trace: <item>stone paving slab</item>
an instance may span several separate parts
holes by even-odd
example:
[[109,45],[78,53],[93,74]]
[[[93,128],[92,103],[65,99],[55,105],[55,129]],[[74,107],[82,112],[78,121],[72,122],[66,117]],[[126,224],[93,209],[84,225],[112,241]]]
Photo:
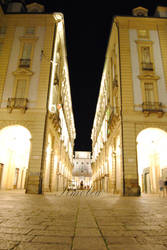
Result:
[[46,244],[30,243],[20,243],[16,248],[15,246],[14,250],[71,250],[71,245],[58,244],[54,243],[56,244]]
[[87,237],[84,236],[80,237],[76,236],[74,239],[73,246],[73,250],[79,249],[83,250],[87,249],[94,250],[106,250],[106,246],[104,241],[102,237],[92,237],[94,236],[90,237],[91,236]]
[[0,192],[0,250],[84,250],[163,250],[167,249],[167,198],[161,198],[157,196],[125,197],[113,196],[109,194],[101,194],[98,196],[89,196],[83,195],[75,197],[57,194],[33,195],[25,194],[22,192]]
[[19,244],[19,242],[13,241],[7,240],[9,241],[5,240],[1,240],[0,238],[0,250],[12,249]]

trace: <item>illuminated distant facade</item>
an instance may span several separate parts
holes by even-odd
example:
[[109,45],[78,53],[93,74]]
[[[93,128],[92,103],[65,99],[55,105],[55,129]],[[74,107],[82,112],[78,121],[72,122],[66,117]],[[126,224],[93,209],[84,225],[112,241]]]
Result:
[[[85,151],[75,151],[75,156],[73,160],[74,166],[72,173],[73,175],[73,181],[75,181],[77,185],[78,188],[85,188],[91,187],[92,181],[92,176],[91,159],[91,152]],[[83,183],[83,187],[82,186]]]
[[167,144],[167,58],[167,7],[158,6],[154,17],[148,17],[148,10],[144,8],[140,7],[133,9],[133,15],[128,17],[120,16],[114,17],[113,21],[106,54],[104,67],[91,137],[92,138],[93,168],[93,182],[96,189],[128,196],[138,195],[142,192],[149,193],[159,193],[159,180],[165,180],[167,176],[167,156],[166,152]]
[[68,69],[65,40],[65,36],[64,19],[63,14],[59,13],[48,14],[44,13],[44,6],[37,3],[33,3],[25,5],[23,1],[3,1],[2,8],[0,6],[0,60],[1,64],[0,71],[0,189],[25,189],[27,193],[41,193],[47,191],[52,192],[62,190],[72,179],[73,151],[75,136],[75,128],[72,107]]

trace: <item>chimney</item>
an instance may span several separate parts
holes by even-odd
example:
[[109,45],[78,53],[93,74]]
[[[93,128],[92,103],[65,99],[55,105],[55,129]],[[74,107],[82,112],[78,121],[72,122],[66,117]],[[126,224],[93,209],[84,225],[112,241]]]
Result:
[[157,8],[156,8],[154,16],[157,17],[167,17],[167,7],[163,6],[157,6]]
[[11,0],[13,1],[9,1],[7,7],[7,11],[5,12],[10,13],[19,13],[24,12],[22,13],[26,12],[25,4],[25,0]]
[[148,9],[144,8],[139,6],[139,7],[133,9],[132,12],[133,16],[137,16],[141,17],[145,16],[144,17],[148,16]]

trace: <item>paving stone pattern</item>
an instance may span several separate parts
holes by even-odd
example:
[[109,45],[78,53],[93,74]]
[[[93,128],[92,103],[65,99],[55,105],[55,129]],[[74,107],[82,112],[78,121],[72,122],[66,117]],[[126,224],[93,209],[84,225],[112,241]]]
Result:
[[167,198],[162,198],[157,196],[125,197],[114,196],[107,194],[101,194],[98,196],[89,196],[79,195],[75,197],[63,194],[61,197],[60,194],[31,195],[20,192],[4,192],[0,191],[0,249],[21,250],[111,250],[162,250],[167,249]]

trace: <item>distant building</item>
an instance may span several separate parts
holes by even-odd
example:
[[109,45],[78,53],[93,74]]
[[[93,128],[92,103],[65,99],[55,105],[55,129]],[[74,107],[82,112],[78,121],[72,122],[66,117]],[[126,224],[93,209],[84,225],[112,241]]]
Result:
[[0,60],[1,64],[0,69],[0,189],[25,189],[27,193],[41,193],[45,191],[55,191],[62,190],[72,178],[73,152],[75,133],[75,128],[72,107],[68,69],[65,40],[65,36],[64,19],[63,14],[58,12],[51,14],[44,13],[44,6],[37,3],[33,3],[25,5],[25,1],[7,1],[3,0],[0,9]]
[[103,190],[107,192],[116,193],[129,196],[134,195],[140,195],[140,192],[155,193],[159,193],[159,183],[160,179],[166,180],[167,174],[167,156],[166,152],[167,144],[167,44],[167,7],[158,6],[154,17],[148,17],[148,10],[144,8],[140,7],[133,9],[133,16],[115,16],[112,23],[112,27],[105,59],[104,67],[91,137],[92,138],[93,170],[93,183],[97,190]]
[[91,176],[92,178],[91,160],[91,152],[83,151],[75,151],[75,158],[73,159],[73,163],[74,167],[72,172],[73,178],[75,181],[79,189],[83,183],[83,188],[88,187],[90,187],[92,183]]

